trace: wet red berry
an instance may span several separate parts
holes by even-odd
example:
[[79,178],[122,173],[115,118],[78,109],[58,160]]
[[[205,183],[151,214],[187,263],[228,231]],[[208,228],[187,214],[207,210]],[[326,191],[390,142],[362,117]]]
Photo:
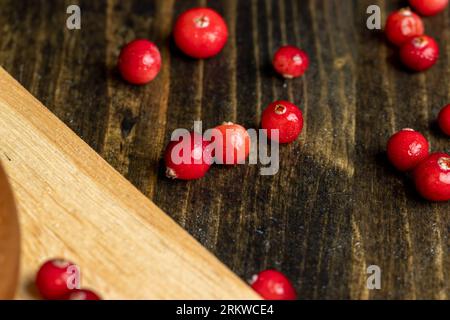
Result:
[[388,18],[386,23],[385,30],[386,36],[390,42],[398,46],[399,46],[406,42],[409,38],[422,35],[424,32],[424,25],[421,18],[413,12],[408,8],[405,8],[394,12],[390,14]]
[[288,278],[281,273],[275,270],[267,270],[261,272],[257,275],[255,275],[251,282],[251,285],[254,290],[266,300],[295,300],[297,297],[295,290]]
[[430,16],[435,15],[441,12],[446,8],[448,4],[448,0],[409,0],[410,5],[420,14],[426,16]]
[[140,40],[135,40],[126,45],[121,51],[118,62],[118,68],[123,78],[130,83],[138,85],[146,84],[155,78],[159,72],[161,67],[161,58],[160,53],[156,45],[147,40],[139,39]]
[[61,297],[61,300],[101,300],[100,296],[99,296],[94,292],[88,289],[75,289],[73,290],[67,294]]
[[201,134],[192,131],[187,137],[183,137],[176,141],[171,141],[167,146],[164,157],[166,166],[166,176],[173,179],[192,180],[202,178],[208,171],[212,162],[212,159],[207,151],[207,148],[210,142],[204,140]]
[[446,201],[450,200],[450,155],[443,153],[433,153],[416,167],[413,175],[417,191],[426,199],[432,201]]
[[437,61],[439,57],[439,49],[438,45],[434,39],[425,35],[424,35],[411,38],[403,44],[400,50],[400,57],[403,64],[410,69],[416,71],[423,71],[433,66]]
[[391,163],[400,171],[408,171],[413,169],[423,160],[429,155],[429,144],[426,138],[418,132],[411,129],[404,129],[392,135],[387,144],[387,155]]
[[279,130],[279,136],[278,143],[288,143],[294,141],[301,133],[303,126],[303,116],[301,110],[295,105],[287,101],[280,100],[272,103],[263,111],[261,123],[262,128],[267,130],[267,134],[269,138],[276,140],[271,130]]
[[226,24],[222,17],[214,10],[207,8],[193,8],[182,13],[177,19],[173,32],[174,40],[179,49],[189,56],[196,58],[208,58],[217,55],[223,48],[227,42],[228,34],[228,29]]
[[438,120],[439,126],[441,129],[445,134],[450,136],[450,103],[449,105],[445,106],[440,112],[438,116]]
[[60,259],[54,259],[46,262],[41,266],[37,274],[35,282],[38,290],[43,298],[52,300],[61,298],[63,295],[67,294],[71,291],[69,282],[70,281],[69,277],[73,274],[69,268],[75,266],[74,264],[68,261]]
[[284,77],[290,79],[302,76],[308,68],[309,64],[309,58],[307,54],[303,51],[295,46],[288,45],[282,47],[277,50],[273,58],[273,66],[277,73],[281,74]]
[[246,129],[240,125],[229,122],[223,124],[214,128],[218,133],[221,138],[217,140],[213,137],[212,141],[215,152],[215,158],[217,163],[231,165],[244,163],[250,152],[250,146],[251,142],[250,137]]

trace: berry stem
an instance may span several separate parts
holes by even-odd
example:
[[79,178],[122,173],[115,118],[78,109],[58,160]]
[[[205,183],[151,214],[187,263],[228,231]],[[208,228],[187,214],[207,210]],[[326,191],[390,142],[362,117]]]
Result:
[[446,157],[442,157],[438,159],[438,163],[441,169],[447,171],[449,171],[450,169],[450,158]]

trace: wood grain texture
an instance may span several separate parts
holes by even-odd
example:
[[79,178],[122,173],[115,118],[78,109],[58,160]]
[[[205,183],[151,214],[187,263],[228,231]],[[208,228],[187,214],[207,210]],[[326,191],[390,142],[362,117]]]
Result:
[[20,260],[20,234],[18,218],[16,208],[12,191],[3,168],[0,165],[0,299],[12,299],[14,298],[19,276]]
[[1,138],[0,149],[6,159],[5,167],[17,199],[23,236],[21,273],[18,294],[19,298],[34,298],[30,286],[41,263],[50,257],[63,257],[74,262],[80,267],[83,286],[94,288],[107,299],[205,299],[258,298],[253,291],[125,179],[5,72],[0,67],[0,132]]
[[[380,32],[368,30],[365,26],[367,5],[380,4],[384,20],[389,12],[404,5],[405,1],[359,0],[232,0],[188,1],[118,0],[78,1],[82,9],[82,30],[65,30],[65,8],[71,1],[22,1],[0,0],[0,63],[115,168],[241,277],[246,280],[259,270],[271,267],[280,269],[293,279],[302,299],[393,298],[426,298],[449,299],[450,205],[425,202],[416,195],[408,178],[395,172],[387,163],[384,151],[388,136],[404,127],[412,127],[424,133],[430,140],[433,150],[449,151],[449,140],[436,130],[434,120],[440,107],[450,101],[450,44],[449,11],[426,20],[427,33],[437,38],[441,48],[441,57],[437,65],[427,73],[413,74],[399,66],[394,49],[387,45]],[[226,121],[236,121],[247,127],[258,128],[261,110],[274,99],[288,99],[298,104],[305,114],[305,129],[298,142],[280,148],[281,171],[273,177],[260,176],[258,166],[214,167],[204,180],[186,183],[164,179],[161,155],[173,129],[181,127],[191,128],[194,120],[202,120],[206,128]],[[224,15],[230,30],[229,42],[220,55],[205,61],[192,60],[182,55],[171,42],[170,33],[174,18],[184,10],[197,5],[208,5]],[[164,65],[157,80],[144,87],[128,86],[118,76],[114,68],[121,45],[136,37],[146,37],[156,42],[161,49]],[[287,82],[274,75],[270,65],[271,57],[278,46],[287,43],[303,47],[311,57],[311,67],[304,77]],[[366,266],[378,264],[382,271],[382,290],[366,290]]]

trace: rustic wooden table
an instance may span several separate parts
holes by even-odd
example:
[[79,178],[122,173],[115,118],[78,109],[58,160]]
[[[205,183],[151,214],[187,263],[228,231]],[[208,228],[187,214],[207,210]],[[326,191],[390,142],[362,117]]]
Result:
[[[0,64],[128,179],[240,276],[246,279],[259,270],[272,267],[280,269],[293,279],[301,299],[394,298],[448,298],[450,270],[449,246],[450,205],[429,203],[418,198],[408,178],[394,171],[388,163],[384,152],[386,141],[393,132],[404,127],[415,127],[430,139],[433,150],[449,151],[449,140],[435,128],[434,120],[441,106],[450,102],[450,42],[449,11],[426,20],[427,33],[437,38],[441,48],[440,62],[427,73],[413,74],[399,66],[393,49],[386,44],[380,32],[370,31],[365,27],[367,5],[380,4],[384,21],[387,13],[403,5],[403,1],[359,0],[262,1],[255,0],[225,1],[79,0],[82,11],[82,29],[77,31],[66,30],[66,8],[75,1],[0,0]],[[261,111],[270,101],[283,98],[297,103],[305,113],[305,127],[300,140],[280,149],[281,169],[276,176],[260,176],[258,166],[214,167],[203,180],[187,183],[165,179],[161,156],[172,131],[178,127],[192,128],[194,120],[202,120],[206,128],[228,120],[257,129]],[[186,8],[205,4],[222,12],[229,26],[230,40],[219,57],[203,61],[186,58],[171,44],[170,33],[174,18]],[[114,69],[120,46],[137,37],[149,38],[160,46],[164,63],[158,78],[147,86],[133,87],[123,82]],[[312,63],[305,77],[286,82],[274,75],[270,65],[271,57],[276,47],[287,43],[299,45],[309,53]],[[366,268],[374,264],[381,267],[381,290],[368,290]]]

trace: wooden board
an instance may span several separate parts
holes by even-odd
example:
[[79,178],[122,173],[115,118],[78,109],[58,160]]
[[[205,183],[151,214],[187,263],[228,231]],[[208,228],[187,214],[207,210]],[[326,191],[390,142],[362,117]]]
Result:
[[33,280],[40,263],[51,257],[64,257],[77,263],[81,270],[83,286],[94,288],[108,299],[170,299],[255,298],[256,294],[245,284],[110,166],[57,118],[0,68],[0,151],[17,200],[22,235],[21,272],[18,298],[33,298]]
[[[440,106],[450,102],[450,11],[425,20],[427,33],[438,39],[441,50],[440,62],[427,73],[413,74],[399,66],[394,49],[387,45],[381,33],[366,29],[366,8],[373,4],[380,5],[383,21],[388,13],[405,5],[406,1],[360,0],[160,0],[78,0],[82,10],[82,30],[70,31],[65,28],[66,8],[72,1],[38,1],[31,5],[26,1],[1,0],[0,17],[0,63],[109,163],[243,279],[262,269],[274,267],[284,271],[294,282],[302,299],[384,298],[449,298],[450,205],[428,203],[417,196],[406,176],[396,173],[387,162],[384,152],[387,139],[394,131],[411,126],[427,135],[434,150],[450,151],[449,139],[441,135],[433,123]],[[161,156],[174,128],[191,128],[194,120],[201,119],[208,128],[227,120],[236,121],[250,128],[258,128],[261,110],[270,102],[279,98],[291,100],[299,105],[305,115],[305,129],[299,141],[281,148],[281,168],[277,176],[260,177],[258,166],[214,167],[204,180],[188,183],[165,180]],[[188,7],[206,4],[224,15],[230,30],[229,42],[222,53],[213,59],[199,61],[186,58],[171,43],[170,34],[174,18]],[[157,79],[147,86],[135,87],[124,84],[114,69],[120,46],[136,37],[150,38],[162,49],[163,68]],[[311,66],[305,77],[285,82],[273,73],[269,62],[276,48],[285,42],[302,46],[311,56]],[[378,264],[382,271],[382,290],[366,290],[367,265]]]

